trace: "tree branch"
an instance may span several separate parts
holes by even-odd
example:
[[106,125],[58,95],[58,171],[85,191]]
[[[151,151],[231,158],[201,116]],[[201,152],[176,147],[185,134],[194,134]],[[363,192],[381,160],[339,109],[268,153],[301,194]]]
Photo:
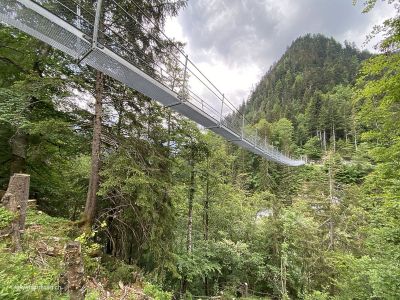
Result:
[[4,61],[5,62],[13,65],[19,69],[20,71],[25,72],[27,71],[23,68],[23,67],[16,63],[12,60],[6,57],[0,56],[0,60]]

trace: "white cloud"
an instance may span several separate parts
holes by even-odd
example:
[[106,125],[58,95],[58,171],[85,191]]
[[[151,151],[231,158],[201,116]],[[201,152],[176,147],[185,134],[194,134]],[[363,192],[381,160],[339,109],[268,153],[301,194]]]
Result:
[[[244,98],[248,97],[251,89],[257,83],[273,62],[277,61],[294,39],[307,33],[321,33],[335,38],[342,43],[346,40],[356,43],[359,48],[363,48],[366,36],[371,31],[373,26],[396,13],[391,5],[379,2],[369,14],[362,14],[362,5],[352,6],[351,0],[300,0],[296,1],[286,0],[212,0],[189,0],[187,8],[176,18],[168,20],[166,27],[166,34],[188,44],[185,50],[196,64],[211,81],[235,104],[240,104]],[[191,78],[191,84],[194,89],[201,90],[199,85]],[[377,41],[373,41],[365,48],[372,50]]]
[[176,17],[170,17],[167,21],[165,27],[165,31],[167,35],[168,36],[174,38],[179,41],[186,43],[188,42],[188,40],[185,36],[183,32],[183,30],[178,18]]

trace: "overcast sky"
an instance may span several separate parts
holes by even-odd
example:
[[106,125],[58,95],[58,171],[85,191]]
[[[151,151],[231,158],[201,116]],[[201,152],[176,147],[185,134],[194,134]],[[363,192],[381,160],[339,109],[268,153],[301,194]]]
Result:
[[230,100],[235,103],[241,103],[243,99],[248,97],[250,91],[257,83],[273,62],[277,61],[294,39],[307,33],[321,33],[327,36],[333,37],[342,43],[346,40],[353,42],[361,49],[373,50],[374,42],[364,45],[367,34],[371,31],[373,26],[380,23],[385,19],[394,14],[394,9],[380,0],[375,9],[367,14],[363,14],[361,5],[353,6],[351,0],[189,0],[188,5],[177,17],[169,20],[166,26],[166,31],[168,35],[186,43],[185,50],[191,58],[201,69]]

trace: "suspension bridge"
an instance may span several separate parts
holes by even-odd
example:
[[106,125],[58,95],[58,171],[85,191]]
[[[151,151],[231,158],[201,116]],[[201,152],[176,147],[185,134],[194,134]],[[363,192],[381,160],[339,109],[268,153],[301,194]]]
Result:
[[[0,21],[15,27],[28,34],[67,54],[79,63],[91,66],[125,85],[138,91],[163,105],[183,115],[235,144],[269,160],[289,166],[299,166],[305,163],[302,159],[296,159],[282,153],[265,139],[261,137],[244,116],[244,107],[238,108],[229,101],[225,96],[201,71],[189,58],[187,54],[162,32],[149,16],[146,22],[140,22],[115,0],[107,0],[87,1],[85,6],[81,0],[0,0]],[[149,44],[166,46],[162,50],[170,58],[166,61],[149,59],[151,54],[140,43],[131,42],[135,33],[115,25],[111,18],[116,13],[121,18],[137,26],[149,36]],[[159,30],[158,35],[152,34],[152,30]],[[146,13],[142,11],[142,17],[147,18]]]

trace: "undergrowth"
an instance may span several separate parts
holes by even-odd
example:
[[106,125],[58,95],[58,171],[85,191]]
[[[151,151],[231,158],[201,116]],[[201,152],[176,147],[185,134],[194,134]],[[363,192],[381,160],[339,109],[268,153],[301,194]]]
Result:
[[[123,299],[149,299],[166,300],[171,299],[172,294],[161,290],[158,286],[145,282],[141,270],[136,266],[126,264],[122,261],[107,255],[93,256],[94,251],[99,250],[97,244],[93,242],[93,235],[87,236],[79,235],[79,230],[71,221],[61,218],[52,217],[40,211],[32,209],[27,212],[26,227],[23,237],[23,252],[17,253],[11,253],[11,241],[9,237],[0,239],[0,300],[18,300],[69,299],[68,295],[59,289],[59,277],[64,272],[63,259],[63,251],[66,241],[77,240],[81,242],[87,282],[87,289],[85,299],[93,300],[102,299],[106,294],[111,295],[111,299],[119,299],[123,295],[127,296]],[[8,227],[14,216],[5,209],[0,207],[0,229]],[[101,289],[93,285],[94,282],[100,283]],[[134,282],[138,280],[144,281],[134,286]]]

